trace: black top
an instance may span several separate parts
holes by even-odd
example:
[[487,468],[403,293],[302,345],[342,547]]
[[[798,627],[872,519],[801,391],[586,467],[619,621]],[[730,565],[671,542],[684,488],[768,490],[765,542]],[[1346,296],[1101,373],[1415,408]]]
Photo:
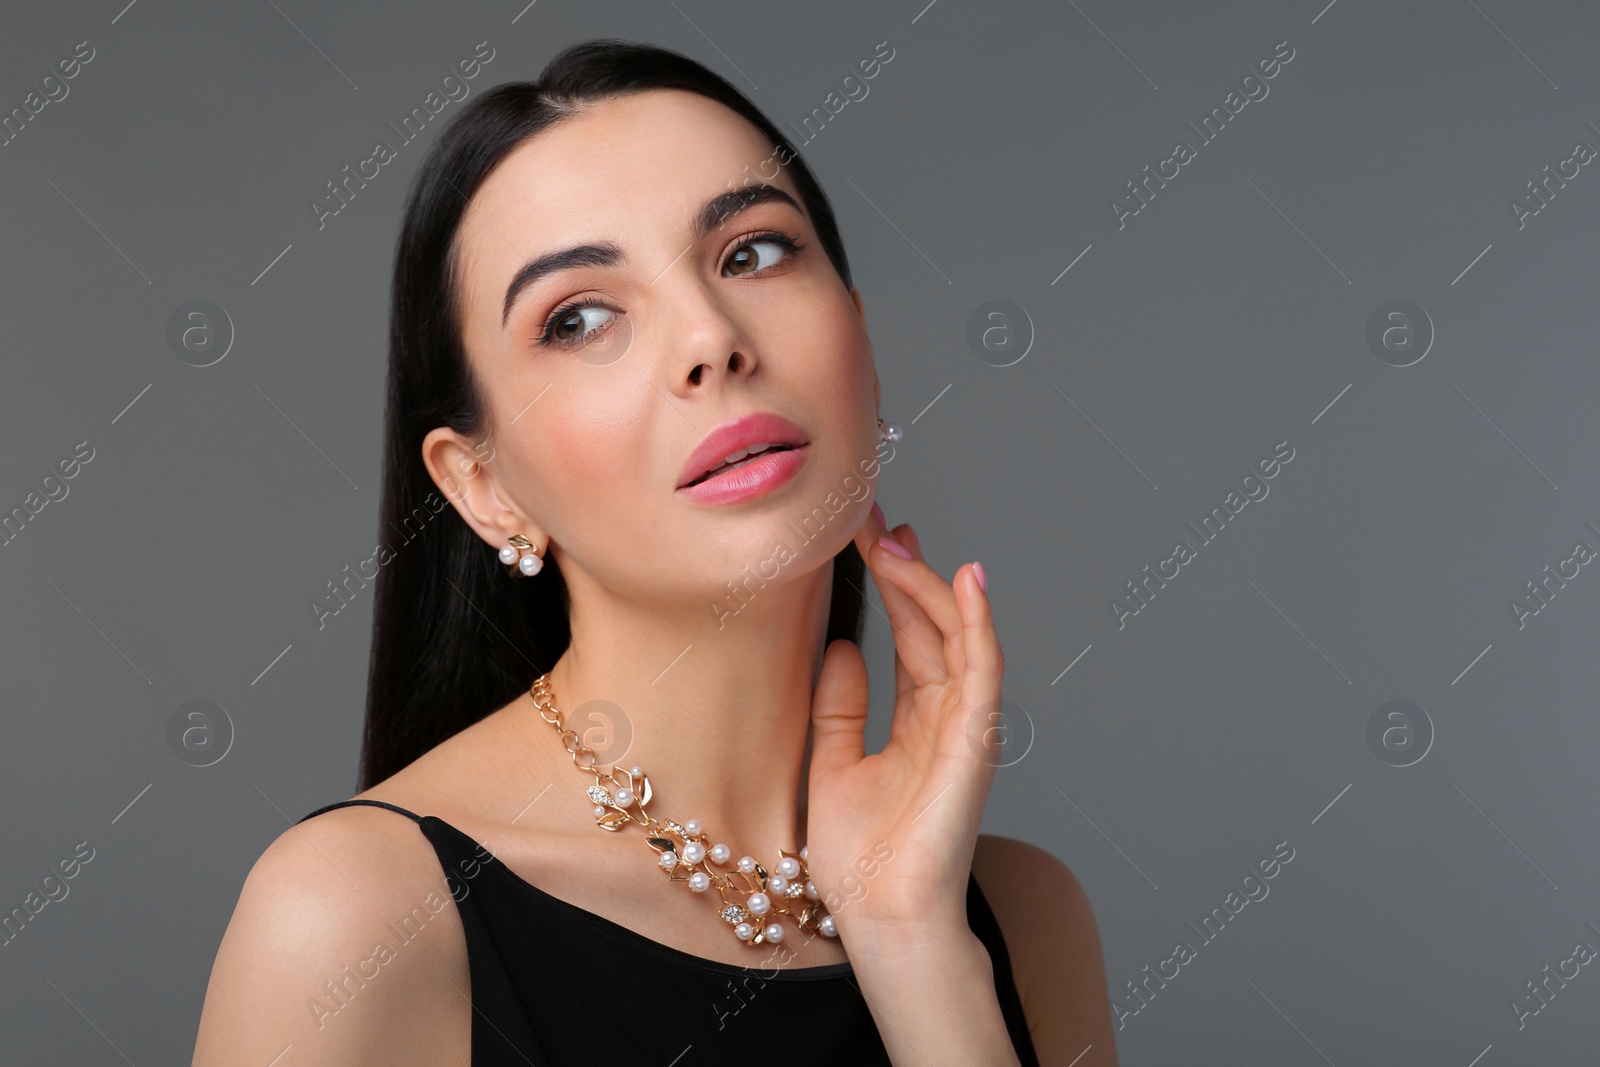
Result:
[[[471,982],[471,1065],[531,1065],[541,1067],[602,1062],[670,1064],[674,1067],[760,1060],[823,1064],[885,1065],[891,1062],[849,962],[800,968],[734,965],[694,956],[540,890],[511,871],[478,842],[445,821],[379,801],[350,800],[320,808],[299,821],[351,804],[383,807],[412,818],[436,850],[464,926]],[[967,895],[968,925],[990,953],[999,1006],[1022,1067],[1039,1067],[1000,928],[970,871]],[[389,924],[401,944],[418,935],[426,907],[407,922]]]

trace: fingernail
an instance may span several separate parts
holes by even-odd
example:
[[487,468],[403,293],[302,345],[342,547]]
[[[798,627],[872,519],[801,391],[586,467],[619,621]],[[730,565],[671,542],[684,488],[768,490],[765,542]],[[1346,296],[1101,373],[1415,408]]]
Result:
[[986,593],[987,589],[987,583],[986,574],[981,562],[973,562],[973,572],[982,590]]
[[876,518],[880,524],[887,527],[886,518],[882,510],[876,501],[875,501],[871,509],[872,516]]
[[887,536],[883,536],[878,539],[878,544],[887,551],[903,559],[909,560],[913,558],[912,554],[905,548],[892,538]]

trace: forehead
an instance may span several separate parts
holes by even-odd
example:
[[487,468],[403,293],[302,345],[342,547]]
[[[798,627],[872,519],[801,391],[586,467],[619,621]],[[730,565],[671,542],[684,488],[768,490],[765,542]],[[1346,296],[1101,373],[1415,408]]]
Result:
[[481,184],[459,226],[459,251],[468,290],[481,294],[484,287],[502,286],[526,260],[546,252],[589,241],[613,240],[631,255],[651,255],[650,244],[676,245],[669,258],[687,243],[694,214],[710,196],[763,180],[801,198],[786,170],[775,166],[774,148],[759,130],[731,109],[699,94],[678,90],[654,90],[602,101],[532,137],[508,154]]

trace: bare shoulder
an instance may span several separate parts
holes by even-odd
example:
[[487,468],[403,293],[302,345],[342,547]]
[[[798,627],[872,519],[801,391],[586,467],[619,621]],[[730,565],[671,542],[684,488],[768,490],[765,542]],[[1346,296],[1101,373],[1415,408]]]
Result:
[[249,871],[213,965],[199,1028],[193,1064],[270,1063],[292,1046],[295,1064],[467,1063],[470,1014],[469,981],[461,923],[436,854],[414,821],[403,815],[368,805],[333,810],[291,827],[273,841]]
[[974,851],[972,870],[1002,930],[1032,1037],[1042,1065],[1075,1063],[1077,1067],[1113,1067],[1117,1065],[1109,998],[1097,925],[1085,890],[1068,866],[1048,851],[1019,839],[980,833]]

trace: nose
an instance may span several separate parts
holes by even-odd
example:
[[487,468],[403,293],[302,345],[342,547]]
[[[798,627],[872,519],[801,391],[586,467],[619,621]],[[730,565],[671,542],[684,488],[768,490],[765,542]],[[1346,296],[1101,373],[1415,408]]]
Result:
[[[753,360],[740,351],[736,349],[729,353],[723,367],[728,376],[739,376],[749,367],[753,365]],[[700,362],[689,370],[686,383],[692,386],[700,386],[706,379],[706,372],[715,368],[713,363]]]
[[685,270],[670,290],[660,295],[667,311],[662,317],[672,349],[669,384],[676,396],[685,398],[712,387],[716,381],[750,376],[755,370],[758,362],[752,341],[740,318],[717,293],[713,281],[694,278]]

